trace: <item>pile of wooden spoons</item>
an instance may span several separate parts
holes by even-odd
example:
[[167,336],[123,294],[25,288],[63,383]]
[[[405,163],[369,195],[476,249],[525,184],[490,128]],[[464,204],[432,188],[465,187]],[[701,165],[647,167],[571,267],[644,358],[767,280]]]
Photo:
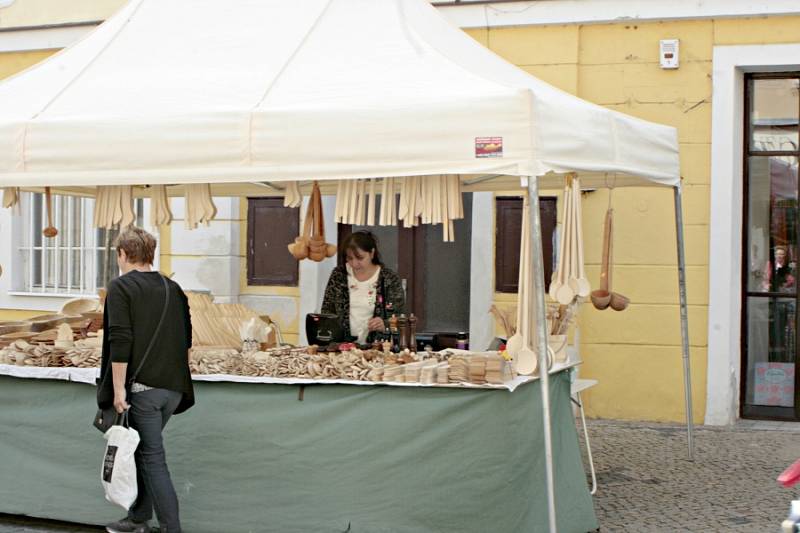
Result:
[[151,206],[150,215],[150,226],[169,225],[173,218],[165,185],[155,185],[150,187]]
[[325,232],[320,189],[317,182],[314,183],[305,218],[303,233],[296,238],[294,242],[288,245],[289,252],[299,261],[307,258],[318,263],[328,257],[332,257],[336,254],[337,246],[325,242]]
[[599,310],[603,310],[609,307],[617,311],[622,311],[626,309],[630,302],[628,298],[618,293],[611,291],[611,270],[613,243],[613,209],[609,207],[606,214],[604,226],[603,243],[603,252],[600,277],[600,289],[591,292],[591,300],[594,307]]
[[134,223],[136,219],[133,204],[132,186],[101,186],[97,188],[94,210],[94,227],[101,228],[110,229],[116,226],[122,227],[126,227]]
[[578,176],[574,174],[568,174],[565,179],[565,184],[563,200],[564,206],[564,215],[562,219],[562,235],[559,245],[559,261],[558,268],[553,274],[549,290],[550,297],[563,305],[568,305],[578,297],[586,297],[590,295],[591,288],[585,273],[581,219],[582,221],[580,187]]
[[212,198],[210,184],[192,184],[184,186],[185,192],[185,227],[188,229],[195,229],[201,223],[208,225],[216,217],[217,211]]

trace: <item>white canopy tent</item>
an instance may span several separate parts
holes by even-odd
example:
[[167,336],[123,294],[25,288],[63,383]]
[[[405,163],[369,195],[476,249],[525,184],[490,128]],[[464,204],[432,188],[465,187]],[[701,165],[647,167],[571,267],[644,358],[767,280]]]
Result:
[[[276,182],[314,178],[324,180],[452,174],[533,177],[527,181],[531,204],[532,267],[543,273],[538,200],[538,188],[561,188],[564,173],[577,172],[585,189],[607,186],[611,175],[615,186],[667,185],[675,190],[684,369],[690,454],[692,449],[687,325],[677,130],[602,108],[554,88],[506,62],[446,22],[426,0],[234,0],[133,0],[81,41],[40,64],[0,84],[0,187],[54,187],[72,191],[103,185]],[[547,372],[542,375],[551,528],[555,528],[549,424]],[[545,316],[544,277],[536,275],[537,316]],[[544,320],[537,327],[541,369],[547,344]]]
[[[498,57],[447,23],[429,3],[418,0],[237,0],[229,3],[206,0],[133,0],[86,38],[41,64],[0,84],[0,181],[9,186],[143,184],[216,181],[326,179],[443,174],[499,174],[524,176],[568,172],[618,173],[617,184],[679,184],[676,130],[650,123],[585,102],[536,79]],[[502,157],[475,157],[475,137],[502,138]],[[583,184],[594,186],[584,175]]]

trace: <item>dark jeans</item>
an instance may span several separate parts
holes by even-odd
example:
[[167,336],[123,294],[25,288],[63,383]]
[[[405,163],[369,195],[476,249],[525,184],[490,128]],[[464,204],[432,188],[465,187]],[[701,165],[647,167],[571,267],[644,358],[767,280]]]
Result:
[[154,507],[162,531],[180,533],[179,507],[178,501],[167,466],[162,436],[162,430],[181,400],[182,393],[163,389],[151,389],[141,392],[130,394],[129,422],[131,426],[139,432],[140,443],[135,453],[137,472],[138,498],[128,512],[128,518],[138,522],[146,522],[151,519]]

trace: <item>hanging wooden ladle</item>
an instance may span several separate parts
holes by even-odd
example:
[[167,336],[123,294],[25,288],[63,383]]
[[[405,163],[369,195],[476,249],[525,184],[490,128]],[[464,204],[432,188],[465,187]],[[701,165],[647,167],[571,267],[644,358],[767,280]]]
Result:
[[58,230],[53,226],[52,219],[52,208],[51,191],[50,187],[45,187],[46,206],[48,222],[48,226],[43,230],[43,235],[47,238],[52,238],[58,235]]
[[613,209],[609,208],[606,215],[606,224],[604,230],[603,265],[601,266],[600,289],[592,292],[591,297],[592,302],[596,309],[602,310],[609,307],[616,311],[623,311],[628,307],[630,300],[622,294],[615,292],[611,289],[612,285],[611,280],[612,273],[613,241]]
[[611,295],[609,291],[609,284],[608,280],[609,272],[610,240],[613,216],[613,209],[609,208],[606,214],[603,233],[602,258],[599,288],[591,292],[590,298],[594,307],[599,310],[604,310],[609,306],[611,299]]

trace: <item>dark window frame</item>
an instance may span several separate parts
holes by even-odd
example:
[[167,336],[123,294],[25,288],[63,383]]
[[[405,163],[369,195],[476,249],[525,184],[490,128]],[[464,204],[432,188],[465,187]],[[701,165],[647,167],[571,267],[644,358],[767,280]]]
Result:
[[[742,219],[741,275],[740,358],[739,413],[741,418],[783,420],[800,420],[800,372],[795,371],[795,404],[793,408],[774,406],[759,406],[747,404],[748,350],[748,298],[762,298],[791,297],[791,294],[755,291],[749,291],[748,267],[750,263],[748,202],[750,192],[749,187],[749,163],[751,157],[792,156],[800,158],[800,145],[797,150],[789,151],[782,150],[778,151],[758,150],[751,149],[750,142],[752,126],[750,121],[752,97],[751,88],[753,80],[776,79],[800,79],[800,72],[777,72],[773,73],[745,73],[744,80],[742,154],[743,186]],[[796,313],[795,322],[795,332],[800,331],[800,313]],[[800,293],[795,289],[796,309],[800,302]],[[796,367],[799,360],[796,346],[795,361]],[[800,123],[796,127],[800,130]]]
[[[495,201],[495,292],[502,293],[518,293],[519,259],[523,198],[516,196],[496,196]],[[543,257],[545,273],[545,287],[548,291],[553,269],[553,237],[557,223],[557,197],[539,197],[542,232]],[[510,236],[506,238],[507,232],[511,232]]]

